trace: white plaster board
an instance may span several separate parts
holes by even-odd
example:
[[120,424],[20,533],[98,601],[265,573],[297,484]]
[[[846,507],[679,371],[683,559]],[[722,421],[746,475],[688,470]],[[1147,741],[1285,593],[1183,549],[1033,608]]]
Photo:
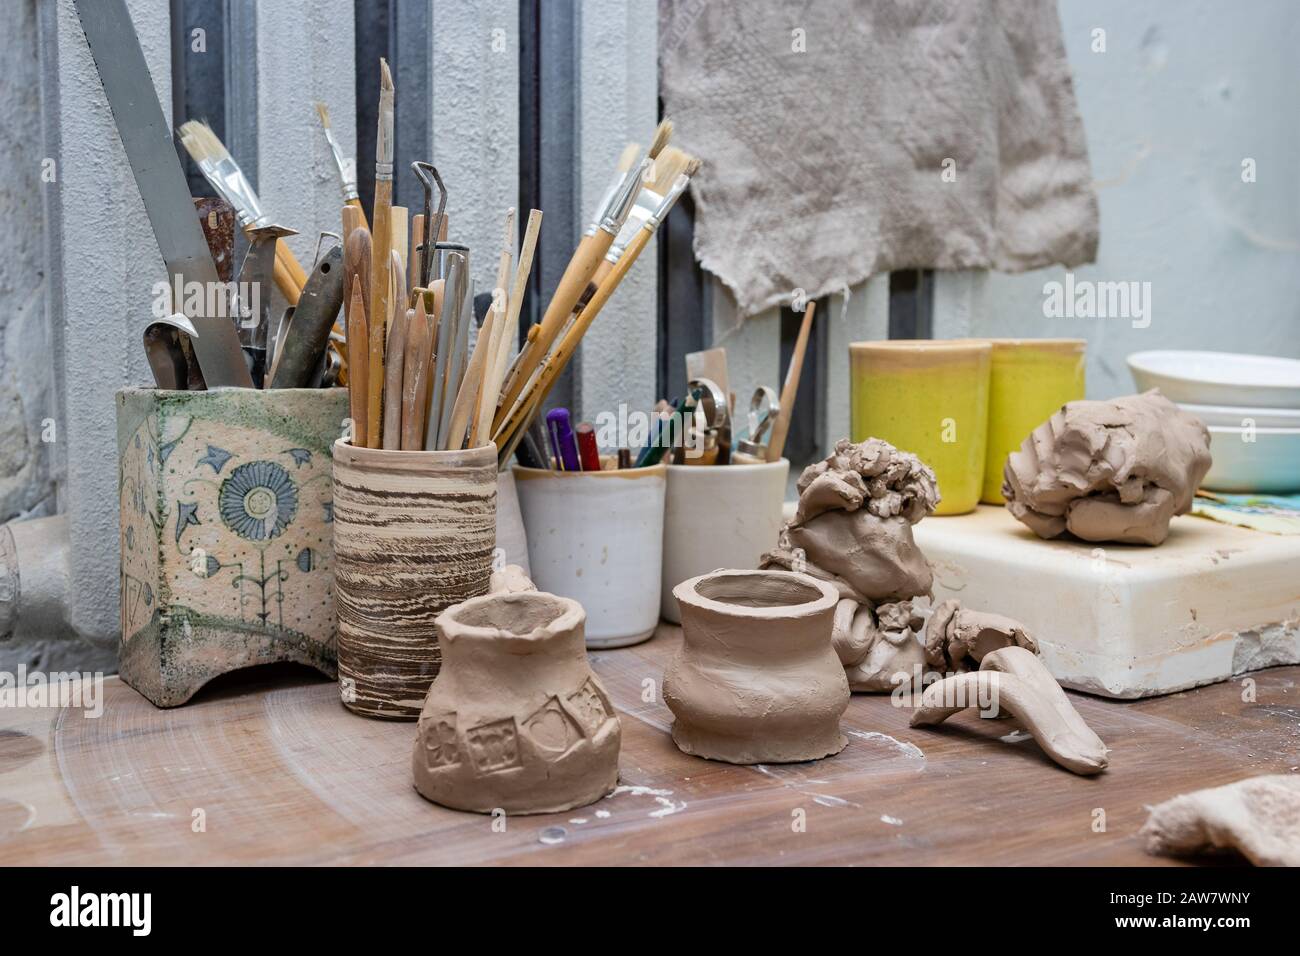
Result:
[[[507,208],[518,204],[519,155],[518,140],[518,6],[516,0],[482,0],[473,4],[434,0],[432,18],[432,99],[433,161],[448,191],[449,239],[469,245],[471,274],[476,292],[488,291],[494,286]],[[515,237],[521,235],[529,211],[517,211]]]
[[[346,157],[355,157],[354,0],[280,0],[256,4],[257,146],[258,193],[266,213],[279,224],[299,231],[286,241],[308,274],[319,231],[340,232],[342,199],[337,172],[315,108],[317,100],[328,105],[332,128]],[[358,167],[372,170],[373,162]]]
[[[628,141],[647,146],[658,121],[657,4],[631,1],[611,3],[580,3],[576,12],[578,71],[576,118],[578,129],[575,167],[577,204],[584,224],[591,219],[615,171],[618,158]],[[657,334],[657,242],[650,242],[582,341],[577,389],[581,417],[592,420],[602,411],[615,411],[624,401],[632,409],[650,409],[656,400]]]
[[[66,474],[60,497],[70,519],[70,572],[75,585],[68,621],[82,636],[101,641],[113,640],[118,632],[118,508],[115,393],[121,386],[152,381],[140,339],[151,312],[153,283],[166,280],[166,271],[72,1],[57,0],[60,154],[57,158],[60,221],[50,225],[60,234],[62,251],[61,328],[64,399],[60,434],[68,446]],[[128,6],[165,115],[170,117],[170,20],[167,0],[128,0]]]

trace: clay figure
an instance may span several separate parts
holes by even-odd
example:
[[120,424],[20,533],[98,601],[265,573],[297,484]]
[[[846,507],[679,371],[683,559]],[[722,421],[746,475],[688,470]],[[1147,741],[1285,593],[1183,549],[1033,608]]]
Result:
[[799,501],[795,517],[783,527],[777,548],[764,555],[761,567],[797,570],[834,585],[841,599],[834,615],[833,644],[853,691],[889,691],[901,675],[913,676],[925,661],[917,635],[923,621],[913,608],[913,599],[931,594],[933,575],[912,534],[912,526],[934,510],[940,498],[933,471],[914,456],[874,437],[858,444],[840,439],[830,457],[805,469],[797,483]]
[[1072,401],[1028,435],[1020,449],[1007,457],[1002,492],[1010,513],[1042,538],[1055,538],[1067,532],[1085,541],[1157,545],[1167,538],[1171,517],[1189,512],[1196,489],[1211,466],[1208,429],[1201,421],[1154,390],[1109,401]]
[[956,674],[927,686],[909,722],[912,727],[935,725],[967,707],[989,703],[988,716],[1008,715],[1016,719],[1033,737],[1052,760],[1077,774],[1090,775],[1103,771],[1108,765],[1107,748],[1080,716],[1042,662],[1031,650],[1016,644],[988,652],[980,663],[979,670]]

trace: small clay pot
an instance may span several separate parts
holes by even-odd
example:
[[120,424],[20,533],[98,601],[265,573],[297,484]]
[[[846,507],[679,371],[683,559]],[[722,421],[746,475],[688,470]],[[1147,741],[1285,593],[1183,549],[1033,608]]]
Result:
[[850,691],[843,667],[832,647],[832,626],[838,593],[834,586],[803,574],[785,571],[720,570],[682,582],[673,591],[680,608],[685,640],[666,670],[663,683],[664,700],[676,718],[671,734],[684,753],[739,764],[791,762],[813,760],[839,752],[848,743],[838,724],[849,703]]
[[557,812],[592,803],[611,792],[617,784],[621,726],[606,692],[587,663],[584,633],[585,611],[576,601],[543,592],[492,593],[449,608],[436,619],[443,665],[427,696],[419,720],[413,763],[416,790],[429,800],[456,809],[490,813],[497,809],[516,814]]

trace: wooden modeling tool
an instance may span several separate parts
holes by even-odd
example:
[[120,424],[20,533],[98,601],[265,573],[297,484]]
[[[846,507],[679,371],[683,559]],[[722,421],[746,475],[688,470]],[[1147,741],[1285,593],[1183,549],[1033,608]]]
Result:
[[384,368],[385,339],[391,316],[389,292],[391,237],[391,206],[393,179],[394,128],[394,87],[388,63],[382,57],[380,61],[381,77],[377,128],[374,206],[372,217],[371,296],[369,315],[370,350],[369,355],[369,398],[367,408],[367,431],[368,447],[377,448],[382,446],[382,406],[385,383]]
[[706,379],[715,384],[723,395],[729,395],[730,391],[726,352],[725,348],[720,347],[697,352],[687,353],[685,357],[687,381]]
[[491,393],[493,405],[489,411],[489,427],[484,429],[482,437],[485,441],[492,437],[502,412],[501,403],[505,400],[502,392],[510,363],[510,355],[518,338],[519,318],[530,275],[542,218],[541,210],[533,209],[530,213],[508,300],[508,311],[504,325],[505,333],[502,337],[493,370]]
[[424,446],[426,402],[431,355],[433,329],[431,320],[426,311],[424,296],[418,296],[415,310],[407,310],[408,324],[403,370],[404,379],[402,391],[401,432],[400,447],[404,450],[421,450]]
[[780,397],[780,410],[774,422],[767,460],[771,462],[779,461],[782,456],[788,433],[813,319],[816,307],[816,301],[809,301],[806,305],[802,322]]
[[487,333],[487,352],[483,377],[480,382],[471,424],[469,447],[476,447],[490,437],[489,430],[497,404],[499,383],[496,379],[498,354],[507,338],[505,329],[508,304],[508,286],[513,246],[515,208],[509,207],[507,214],[496,284],[492,291],[492,306],[483,329]]
[[403,361],[406,353],[407,325],[407,310],[399,307],[394,310],[385,349],[382,448],[394,450],[401,448],[403,387],[404,383]]
[[[404,287],[405,283],[406,265],[409,253],[408,211],[406,207],[398,206],[391,206],[391,215],[392,251],[398,255],[400,259]],[[394,300],[401,303],[402,309],[408,306],[403,298]]]
[[423,228],[424,218],[423,214],[417,214],[412,217],[411,228],[411,237],[408,266],[408,283],[410,288],[420,287],[420,279],[422,267],[421,262],[423,238]]
[[369,370],[368,361],[369,339],[366,314],[360,276],[353,276],[347,311],[347,350],[350,373],[349,390],[349,406],[352,423],[352,444],[357,447],[368,447],[367,425],[368,381]]

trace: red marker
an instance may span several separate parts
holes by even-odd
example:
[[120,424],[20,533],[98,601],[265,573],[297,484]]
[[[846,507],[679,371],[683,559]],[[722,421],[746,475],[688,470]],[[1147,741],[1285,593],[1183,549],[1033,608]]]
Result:
[[601,465],[595,433],[592,424],[584,422],[577,427],[576,435],[582,471],[601,471]]

